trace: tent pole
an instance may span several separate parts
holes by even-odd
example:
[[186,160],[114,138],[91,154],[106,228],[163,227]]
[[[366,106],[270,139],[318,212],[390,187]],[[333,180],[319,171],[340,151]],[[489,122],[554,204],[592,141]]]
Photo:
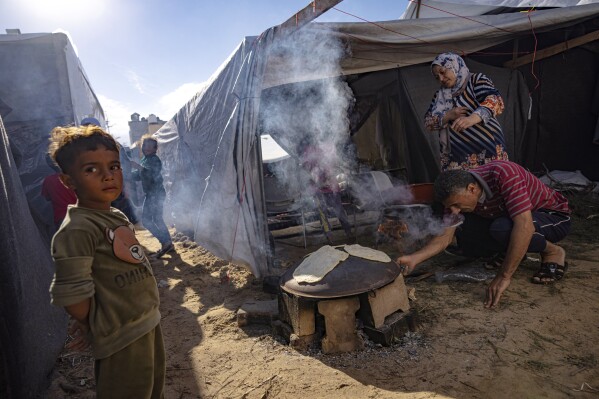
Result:
[[342,0],[313,0],[308,5],[277,27],[277,30],[286,33],[291,33],[294,31],[299,29],[324,13],[336,5],[342,2]]

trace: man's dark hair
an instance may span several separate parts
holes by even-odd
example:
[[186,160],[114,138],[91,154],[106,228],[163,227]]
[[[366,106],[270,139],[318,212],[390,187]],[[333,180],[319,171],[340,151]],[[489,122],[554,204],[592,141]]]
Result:
[[67,173],[68,169],[75,161],[77,155],[83,151],[92,151],[97,150],[99,146],[103,146],[107,149],[119,153],[120,148],[118,144],[111,135],[102,130],[99,126],[89,125],[88,126],[72,127],[57,127],[52,130],[50,139],[49,154],[53,161],[59,166],[63,173]]
[[459,169],[461,170],[451,170],[443,172],[436,178],[434,185],[434,193],[435,201],[442,203],[450,196],[462,190],[467,188],[470,183],[476,183],[475,179],[469,171]]

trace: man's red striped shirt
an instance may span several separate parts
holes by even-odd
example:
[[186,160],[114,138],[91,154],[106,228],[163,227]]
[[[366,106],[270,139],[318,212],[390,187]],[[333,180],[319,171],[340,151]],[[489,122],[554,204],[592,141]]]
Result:
[[531,173],[516,163],[505,161],[494,161],[470,170],[470,172],[482,187],[485,193],[485,198],[483,202],[478,204],[473,213],[488,218],[495,218],[506,215],[512,218],[526,211],[535,211],[542,209],[569,214],[570,212],[567,199],[561,194],[547,186]]

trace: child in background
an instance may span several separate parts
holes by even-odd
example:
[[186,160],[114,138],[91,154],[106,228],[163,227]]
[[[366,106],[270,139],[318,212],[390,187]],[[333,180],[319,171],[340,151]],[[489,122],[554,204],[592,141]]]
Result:
[[162,164],[160,159],[156,154],[158,146],[157,140],[149,136],[145,136],[142,142],[142,153],[144,155],[139,164],[131,160],[131,166],[136,169],[132,174],[134,180],[141,180],[142,186],[145,196],[142,213],[142,224],[147,229],[158,239],[161,244],[161,249],[157,252],[156,257],[160,258],[165,254],[173,250],[174,248],[168,229],[163,219],[163,206],[166,194],[163,184],[162,172]]
[[68,207],[66,218],[52,241],[52,255],[56,268],[50,290],[52,304],[64,307],[75,321],[70,333],[76,337],[67,347],[71,349],[83,349],[91,341],[95,362],[97,398],[162,398],[165,374],[165,353],[160,325],[159,296],[156,282],[149,262],[135,236],[133,227],[124,214],[110,205],[120,194],[122,186],[118,143],[99,127],[90,125],[79,127],[57,127],[52,132],[49,153],[62,170],[61,181],[75,192],[78,200],[76,205]]
[[75,193],[64,185],[60,179],[60,170],[48,156],[47,161],[48,165],[56,172],[45,177],[42,184],[41,195],[47,200],[51,202],[53,210],[53,217],[55,229],[59,228],[66,214],[68,205],[75,204],[77,200]]

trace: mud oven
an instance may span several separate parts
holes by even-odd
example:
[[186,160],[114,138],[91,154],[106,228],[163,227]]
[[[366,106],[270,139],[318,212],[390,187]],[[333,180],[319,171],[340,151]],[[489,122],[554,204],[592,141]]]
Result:
[[286,338],[291,345],[299,349],[305,349],[320,343],[324,353],[348,352],[364,348],[363,332],[371,341],[388,346],[408,332],[416,329],[416,313],[410,310],[408,292],[398,266],[395,262],[381,262],[350,255],[316,283],[304,284],[297,282],[293,275],[300,262],[290,269],[281,277],[278,298],[278,319],[272,323],[275,333]]

